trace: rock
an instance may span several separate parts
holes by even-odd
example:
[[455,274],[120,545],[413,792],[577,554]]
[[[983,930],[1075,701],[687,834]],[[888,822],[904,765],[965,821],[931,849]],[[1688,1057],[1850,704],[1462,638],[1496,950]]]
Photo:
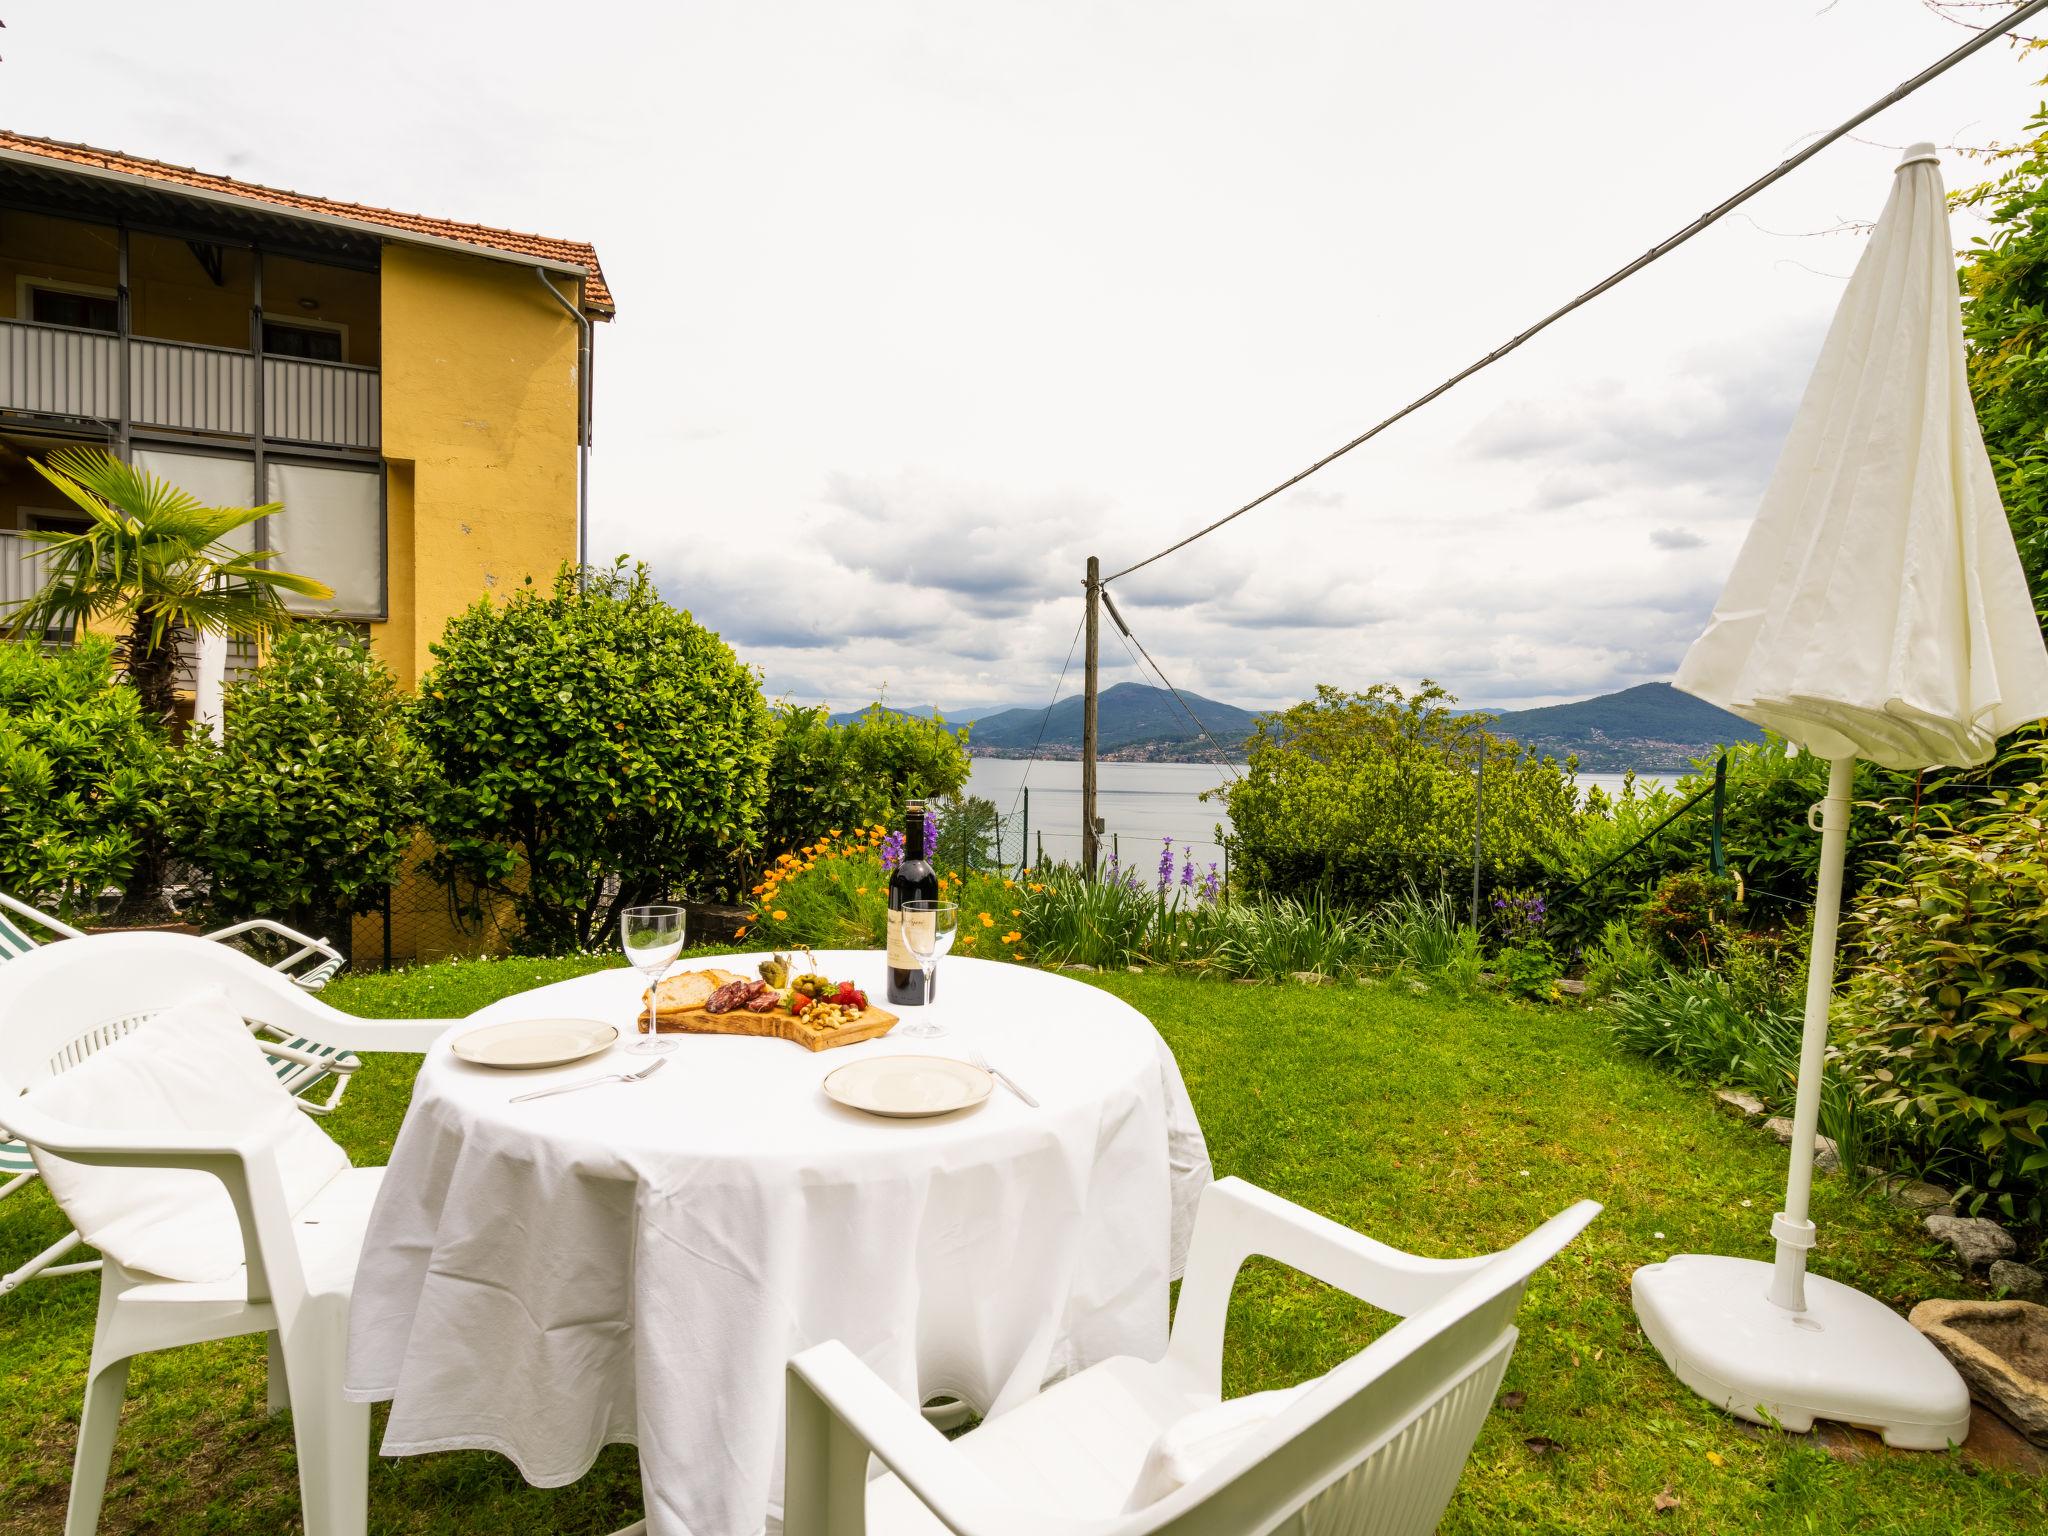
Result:
[[1995,1260],[2012,1258],[2018,1248],[2014,1240],[1999,1224],[1985,1218],[1936,1214],[1925,1217],[1923,1225],[1932,1236],[1949,1244],[1967,1268],[1983,1267]]
[[1724,1105],[1747,1118],[1764,1114],[1765,1107],[1760,1100],[1748,1093],[1737,1090],[1724,1089],[1715,1091],[1715,1097]]
[[2003,1290],[2009,1299],[2040,1303],[2048,1299],[2048,1276],[2044,1276],[2041,1271],[2015,1261],[1999,1259],[1989,1265],[1988,1280],[1994,1290]]
[[[1831,1138],[1816,1134],[1813,1164],[1815,1171],[1825,1174],[1837,1172],[1841,1166],[1837,1143]],[[1781,1145],[1790,1145],[1793,1138],[1793,1121],[1786,1116],[1768,1118],[1764,1127],[1771,1132]]]
[[1070,963],[1061,965],[1060,969],[1070,972],[1079,973],[1094,973],[1097,969],[1094,965],[1079,963]]
[[1560,993],[1571,996],[1582,996],[1587,992],[1586,984],[1583,980],[1571,978],[1564,978],[1557,981],[1556,988]]
[[1949,1358],[1975,1395],[2037,1444],[2048,1444],[2048,1308],[2024,1300],[1978,1301],[1927,1300],[1914,1307],[1908,1320]]
[[1940,1214],[1952,1214],[1953,1193],[1944,1188],[1918,1179],[1902,1176],[1896,1176],[1886,1180],[1884,1188],[1887,1197],[1897,1203],[1923,1215]]

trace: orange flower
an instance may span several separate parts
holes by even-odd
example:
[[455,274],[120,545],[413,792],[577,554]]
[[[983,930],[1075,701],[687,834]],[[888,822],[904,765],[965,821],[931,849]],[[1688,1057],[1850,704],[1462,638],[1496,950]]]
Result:
[[1009,878],[1005,878],[1003,883],[1005,889],[1013,889],[1015,885],[1015,881]]
[[751,888],[752,894],[762,894],[767,888],[765,883],[760,883]]
[[1021,915],[1021,908],[1010,908],[1010,914],[1014,917]]
[[1013,945],[1021,942],[1022,937],[1021,932],[1013,931],[1003,935],[1001,942],[1007,945]]
[[1013,959],[1021,961],[1027,959],[1022,951],[1017,951],[1013,953]]
[[743,926],[734,931],[733,938],[739,938],[744,937],[747,931],[747,927]]
[[775,909],[772,914],[775,921],[784,921],[787,917],[786,911],[781,909]]
[[994,927],[994,919],[990,913],[984,911],[978,914],[980,921],[984,927]]
[[1028,888],[1032,893],[1042,893],[1045,888],[1042,884],[1036,883],[1031,883]]
[[842,835],[839,829],[832,829],[828,832],[827,837],[836,839]]
[[856,888],[855,895],[866,895],[869,890],[869,886],[863,885]]

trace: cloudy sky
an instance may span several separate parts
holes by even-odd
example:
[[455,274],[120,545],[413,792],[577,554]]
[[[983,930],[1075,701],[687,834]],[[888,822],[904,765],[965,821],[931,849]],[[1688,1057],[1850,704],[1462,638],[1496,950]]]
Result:
[[[621,312],[598,340],[592,550],[649,559],[669,597],[721,631],[779,694],[851,707],[874,697],[959,708],[1046,701],[1076,628],[1085,555],[1119,569],[1277,482],[1624,262],[1963,38],[1917,0],[1721,0],[1714,6],[1489,0],[1448,7],[1211,0],[737,0],[716,4],[199,4],[15,0],[0,11],[0,124],[334,196],[596,241]],[[1952,187],[1978,178],[1954,147],[2014,137],[2039,95],[2026,65],[1996,46],[1887,114],[1647,273],[1288,496],[1112,589],[1138,636],[1177,684],[1249,706],[1288,702],[1316,686],[1435,677],[1472,704],[1546,703],[1669,676],[1724,578],[1860,242],[1831,228],[1876,216],[1903,142],[1936,140]],[[1111,634],[1105,680],[1136,675]]]

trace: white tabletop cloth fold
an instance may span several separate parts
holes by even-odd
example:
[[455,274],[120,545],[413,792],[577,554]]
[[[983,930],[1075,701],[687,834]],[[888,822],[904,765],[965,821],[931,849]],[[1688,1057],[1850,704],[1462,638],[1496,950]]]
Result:
[[[385,1454],[482,1447],[507,1455],[539,1487],[574,1482],[608,1442],[638,1444],[652,1536],[752,1536],[779,1516],[784,1364],[822,1339],[841,1339],[911,1401],[951,1392],[992,1414],[1036,1393],[1043,1384],[1113,1354],[1157,1355],[1165,1345],[1167,1284],[1179,1271],[1209,1161],[1172,1054],[1146,1019],[1106,992],[1041,971],[954,957],[941,967],[939,1007],[957,1033],[934,1041],[885,1040],[814,1054],[782,1041],[691,1035],[650,1080],[510,1105],[513,1093],[640,1063],[619,1055],[540,1073],[497,1073],[460,1062],[443,1042],[424,1064],[366,1241],[352,1309],[347,1394],[357,1400],[392,1400]],[[1034,1111],[1000,1087],[982,1106],[935,1120],[890,1121],[836,1106],[821,1091],[823,1076],[850,1061],[888,1052],[963,1055],[970,1040],[1041,1099]],[[635,973],[614,970],[507,999],[476,1018],[595,1017],[628,1026],[643,983]],[[879,955],[821,954],[821,968],[881,991]]]

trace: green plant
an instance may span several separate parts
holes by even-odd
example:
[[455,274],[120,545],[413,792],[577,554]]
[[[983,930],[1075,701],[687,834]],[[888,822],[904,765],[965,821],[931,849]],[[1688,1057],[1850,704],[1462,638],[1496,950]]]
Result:
[[1724,952],[1734,900],[1734,883],[1728,878],[1697,870],[1680,870],[1666,877],[1643,905],[1638,919],[1646,936],[1664,958],[1679,965],[1710,965]]
[[985,798],[952,792],[931,801],[930,809],[938,830],[931,858],[936,866],[949,870],[992,870],[999,864],[1001,817],[994,803]]
[[1623,917],[1608,920],[1597,938],[1584,952],[1586,994],[1589,999],[1599,1001],[1644,982],[1662,968],[1663,963],[1655,948],[1642,934],[1634,923]]
[[88,635],[74,646],[46,651],[32,641],[0,643],[0,891],[74,917],[89,909],[105,888],[127,884],[145,840],[154,838],[162,821],[169,769],[162,729],[143,714],[137,694],[114,680],[110,642]]
[[285,513],[280,503],[248,508],[209,508],[192,496],[101,449],[73,448],[58,451],[31,465],[91,520],[83,531],[45,530],[26,535],[50,550],[49,580],[37,594],[16,603],[7,617],[13,635],[64,634],[90,622],[119,626],[116,657],[150,717],[167,723],[173,718],[177,636],[186,630],[253,638],[275,634],[291,622],[282,593],[321,600],[333,594],[316,580],[267,566],[272,551],[236,551],[225,542],[231,533],[261,518]]
[[[1712,868],[1714,759],[1701,759],[1673,789],[1626,784],[1619,796],[1589,795],[1577,823],[1577,836],[1554,845],[1545,862],[1554,899],[1550,921],[1558,937],[1584,945],[1613,918],[1637,911],[1671,874]],[[1818,874],[1819,838],[1807,824],[1807,810],[1826,793],[1828,763],[1810,753],[1788,752],[1783,739],[1768,735],[1765,741],[1728,747],[1722,834],[1723,864],[1742,887],[1741,925],[1764,930],[1784,926],[1810,903]],[[1852,892],[1890,843],[1893,818],[1884,801],[1915,798],[1915,780],[1860,762],[1856,768],[1845,879]]]
[[772,713],[772,756],[760,832],[763,849],[793,849],[830,829],[882,823],[899,827],[904,802],[913,798],[935,799],[958,792],[968,779],[967,728],[949,728],[941,717],[921,718],[894,713],[877,704],[855,719],[835,725],[824,708],[777,704]]
[[1553,996],[1559,973],[1558,961],[1550,946],[1540,940],[1532,939],[1501,947],[1492,958],[1491,963],[1496,984],[1511,995],[1534,1001],[1547,1000]]
[[1885,1112],[1914,1144],[1972,1181],[1976,1201],[2035,1223],[2048,1214],[2048,893],[2048,740],[2033,730],[2006,749],[2000,767],[2022,772],[2019,784],[1991,791],[1953,830],[1922,830],[1906,840],[1895,861],[1871,882],[1854,912],[1852,954],[1858,963],[1849,994],[1851,1057],[1873,1105]]
[[755,676],[716,635],[660,600],[646,566],[560,571],[550,591],[528,585],[500,606],[484,599],[453,619],[433,650],[437,663],[420,684],[414,727],[437,772],[427,825],[439,848],[437,870],[508,892],[521,918],[523,947],[544,952],[590,947],[609,931],[619,908],[683,892],[730,892],[745,878],[768,793],[771,722]]
[[1575,831],[1576,808],[1572,769],[1484,731],[1484,717],[1453,715],[1451,695],[1427,682],[1412,695],[1385,683],[1357,695],[1322,686],[1315,698],[1260,721],[1248,745],[1248,769],[1226,792],[1233,829],[1233,873],[1252,894],[1301,896],[1316,890],[1352,907],[1369,907],[1412,888],[1438,889],[1454,876],[1469,881],[1473,857],[1478,757],[1485,742],[1485,793],[1482,879],[1488,887],[1529,880]]
[[220,742],[198,734],[180,751],[181,789],[175,837],[179,852],[203,869],[215,909],[224,916],[275,915],[301,927],[342,926],[348,916],[371,909],[389,886],[418,828],[425,786],[426,761],[405,730],[404,704],[391,673],[355,638],[323,626],[301,625],[277,638],[254,675],[225,689],[225,726]]

